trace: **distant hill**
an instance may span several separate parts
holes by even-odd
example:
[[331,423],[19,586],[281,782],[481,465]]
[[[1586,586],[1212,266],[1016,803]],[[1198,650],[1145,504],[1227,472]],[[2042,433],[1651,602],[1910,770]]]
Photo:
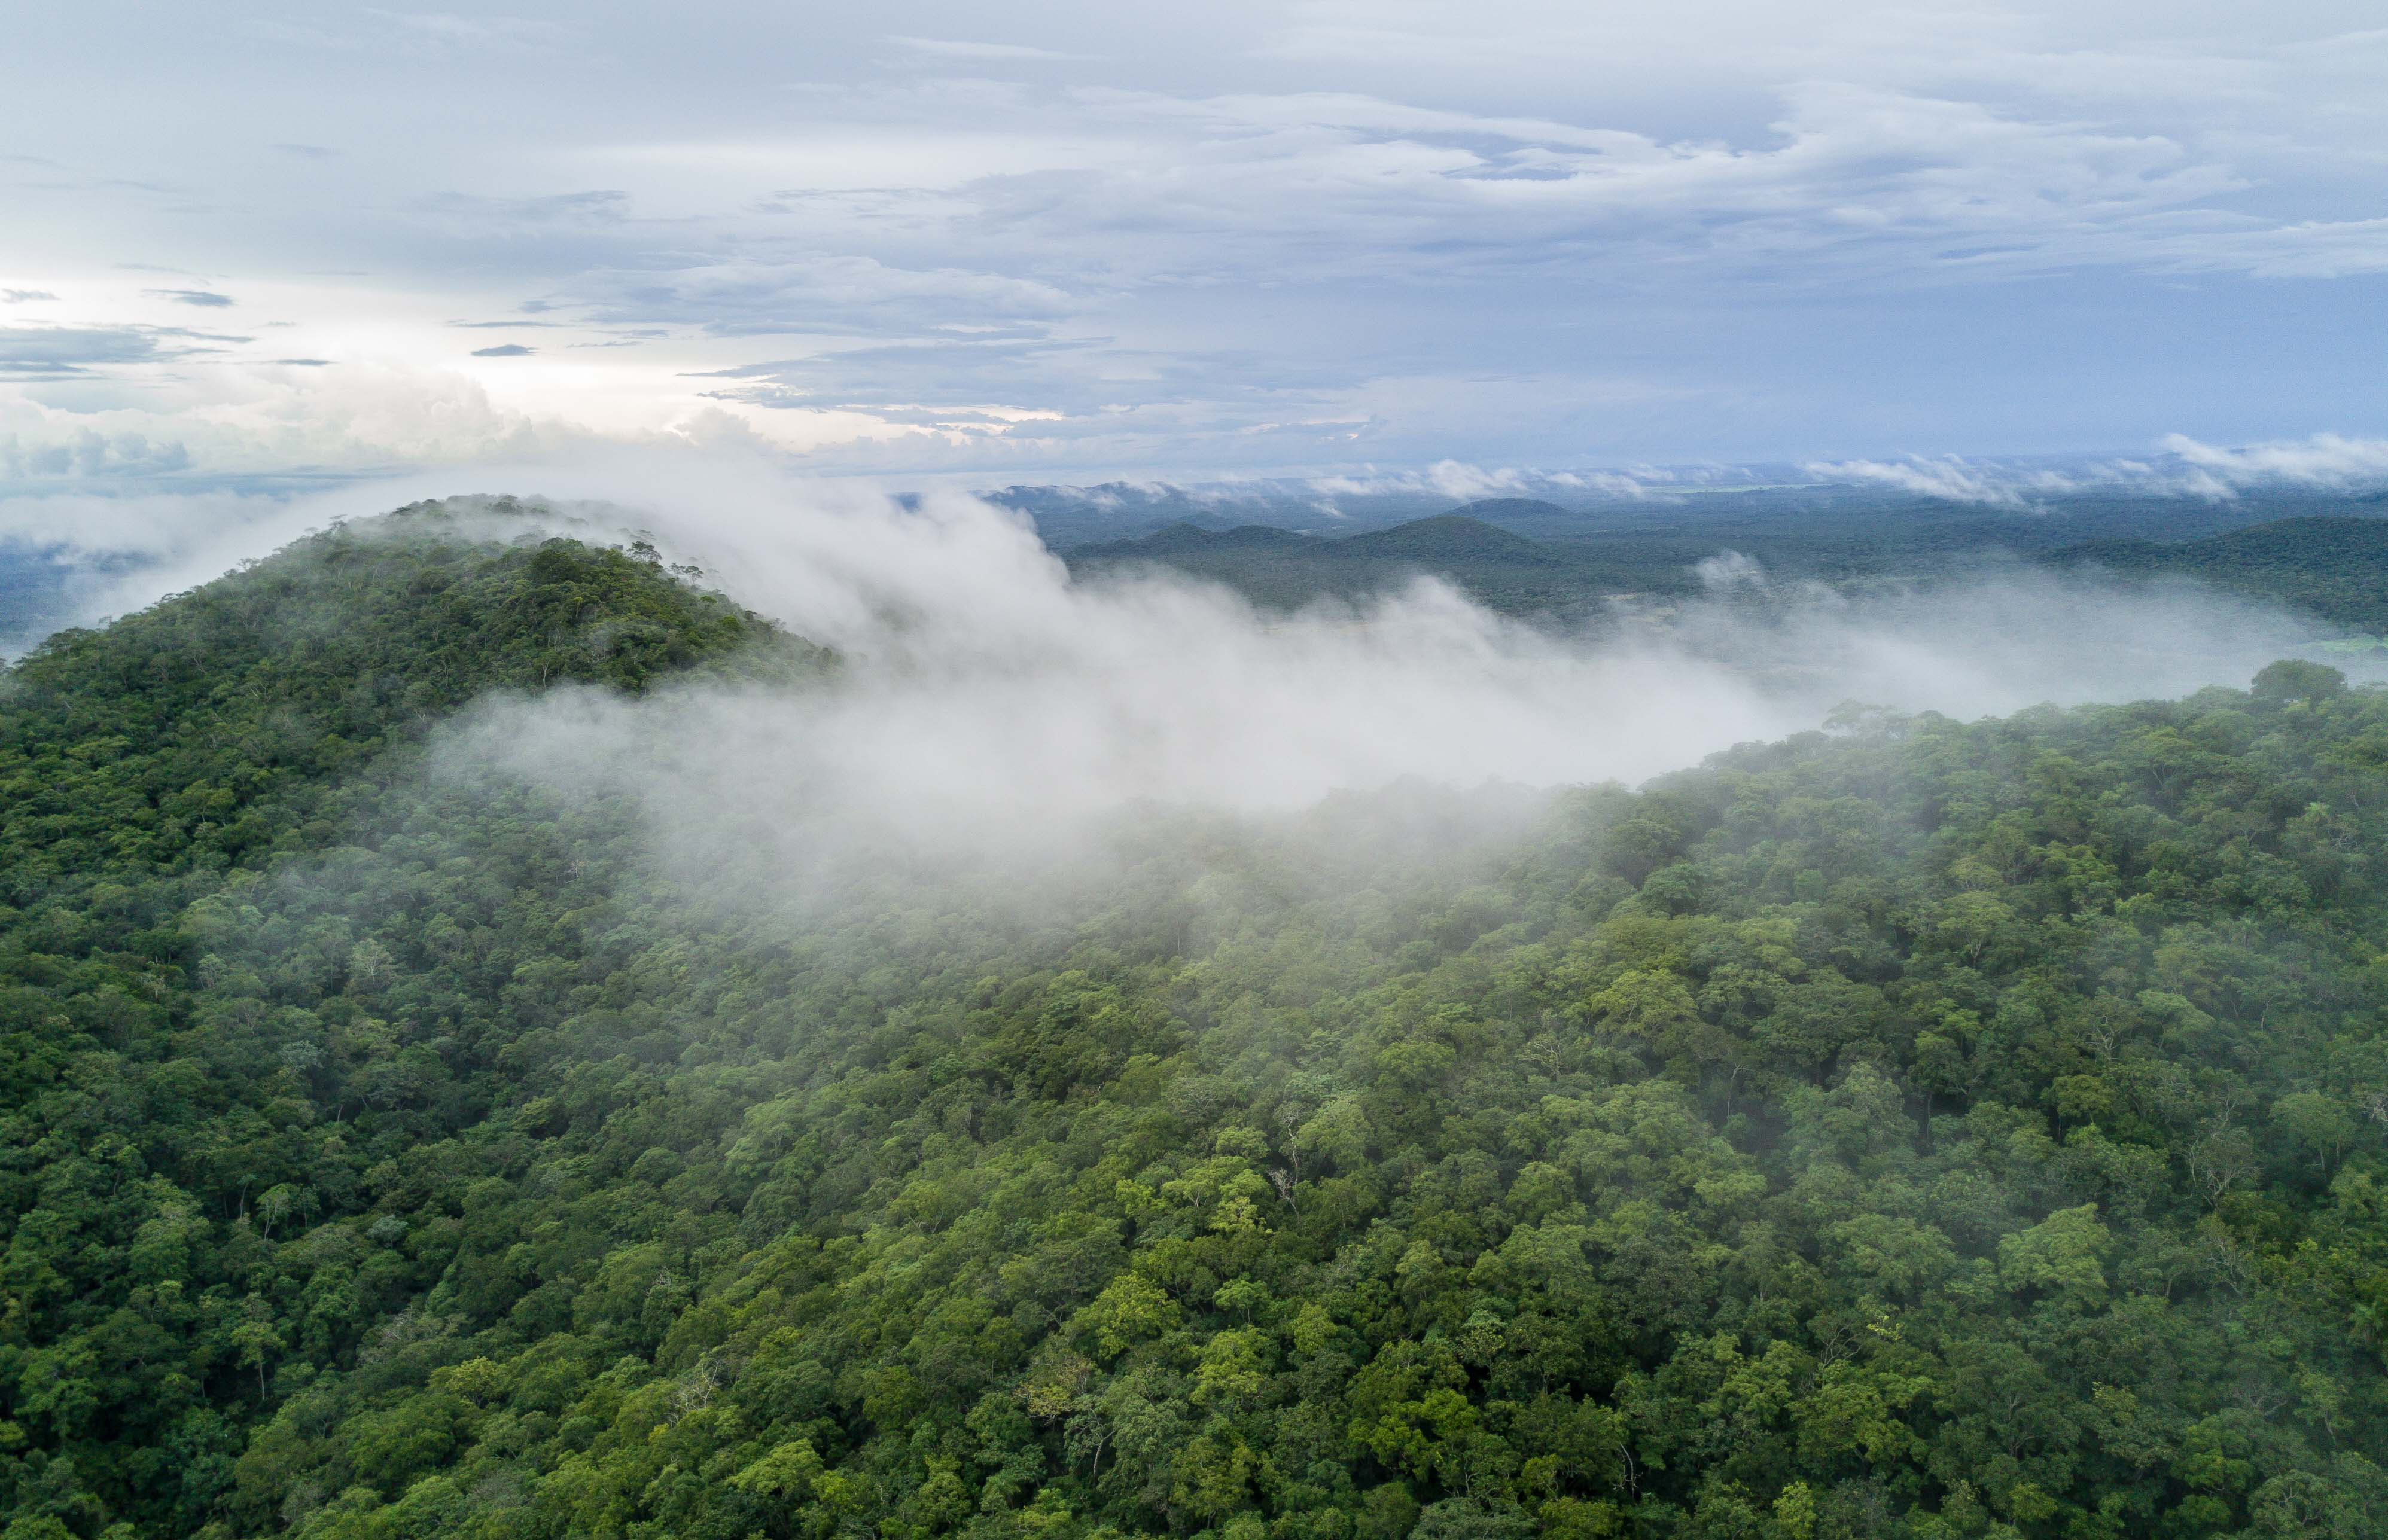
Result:
[[1265,525],[1245,524],[1224,530],[1211,530],[1189,522],[1178,522],[1137,539],[1120,540],[1078,548],[1070,553],[1073,560],[1096,561],[1123,558],[1163,558],[1179,555],[1246,550],[1282,550],[1315,547],[1325,544],[1316,537]]
[[2107,540],[2075,545],[2050,554],[2050,562],[2069,567],[2096,566],[2121,573],[2189,576],[2230,589],[2293,603],[2326,618],[2379,631],[2388,631],[2388,520],[2356,516],[2312,516],[2283,519],[2190,541]]
[[1539,519],[1556,516],[1573,517],[1571,511],[1553,502],[1538,499],[1506,498],[1476,500],[1453,511],[1454,514],[1467,516],[1488,522],[1495,522],[1505,518]]
[[1543,541],[1670,540],[1743,550],[1776,570],[1823,577],[1914,574],[1919,566],[1968,551],[2004,551],[2031,558],[2092,540],[2185,541],[2290,517],[2388,514],[2388,492],[2320,487],[2255,487],[2229,499],[2186,499],[2155,487],[2107,483],[2087,461],[2080,487],[2038,494],[2029,508],[1986,506],[1924,497],[1897,487],[1813,481],[1795,466],[1749,467],[1759,474],[1713,474],[1714,468],[1680,467],[1678,477],[1641,481],[1633,491],[1610,482],[1563,475],[1524,481],[1514,492],[1461,503],[1423,477],[1277,478],[1186,484],[1112,481],[1097,486],[1015,485],[977,494],[1031,520],[1048,547],[1064,552],[1133,540],[1181,523],[1218,534],[1249,524],[1326,536],[1384,529],[1408,520],[1455,512]]
[[[1048,548],[1073,551],[1091,545],[1130,542],[1178,525],[1223,534],[1242,525],[1264,525],[1290,530],[1314,523],[1318,519],[1316,494],[1287,487],[1215,486],[1200,489],[1116,482],[1084,487],[1016,486],[979,494],[984,499],[1028,517]],[[1400,508],[1401,514],[1432,511],[1431,501],[1420,506]]]
[[[1086,573],[1138,562],[1162,565],[1232,587],[1264,606],[1292,607],[1322,596],[1354,598],[1397,587],[1424,572],[1450,579],[1490,606],[1511,612],[1591,614],[1611,595],[1670,595],[1690,589],[1693,564],[1726,548],[1747,554],[1778,576],[1835,583],[1874,579],[1927,580],[1985,559],[2009,559],[2145,575],[2178,574],[2299,606],[2322,618],[2388,634],[2388,522],[2377,499],[2341,498],[2328,512],[2305,512],[2244,525],[2245,507],[2216,508],[2175,499],[2081,505],[2063,513],[2022,514],[1929,502],[1851,511],[1766,510],[1748,500],[1734,519],[1656,505],[1607,528],[1585,529],[1586,516],[1537,499],[1493,499],[1385,527],[1331,537],[1250,523],[1226,528],[1187,518],[1142,536],[1064,550],[1073,569]],[[2307,507],[2305,499],[2276,499],[2272,506]]]
[[1424,563],[1492,562],[1539,566],[1572,565],[1570,553],[1501,528],[1466,511],[1454,511],[1329,542],[1322,549],[1336,559],[1345,561],[1405,561]]
[[[1085,547],[1065,553],[1073,569],[1085,573],[1150,562],[1227,585],[1264,606],[1293,606],[1321,596],[1353,598],[1399,587],[1424,573],[1445,577],[1492,607],[1516,612],[1579,612],[1617,592],[1668,592],[1688,586],[1688,564],[1708,551],[1676,541],[1549,542],[1531,538],[1462,510],[1334,539],[1251,524],[1215,533],[1190,524],[1175,524],[1141,538]],[[1515,513],[1556,506],[1507,499],[1469,507]]]
[[1597,514],[1539,499],[1514,497],[1475,500],[1451,511],[1454,514],[1473,518],[1515,533],[1537,538],[1576,538],[1637,522],[1645,516],[1612,509]]

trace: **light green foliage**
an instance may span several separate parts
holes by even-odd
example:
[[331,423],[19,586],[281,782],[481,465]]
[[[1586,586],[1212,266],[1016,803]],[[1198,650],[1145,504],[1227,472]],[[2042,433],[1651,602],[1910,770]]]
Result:
[[[670,662],[751,657],[765,633],[620,553],[369,544],[344,535],[101,634],[67,638],[15,671],[0,745],[8,865],[0,926],[0,1489],[15,1534],[365,1537],[1124,1536],[1353,1540],[1469,1535],[1846,1537],[2378,1534],[2387,1322],[2388,695],[2313,686],[1963,725],[1871,714],[1653,785],[1581,793],[1493,868],[1357,884],[1264,843],[1130,871],[1088,915],[1041,929],[963,909],[857,905],[810,930],[699,903],[650,867],[629,809],[426,779],[415,748],[427,715],[488,688],[573,677],[643,688]],[[299,612],[327,584],[352,617],[315,667]],[[1196,909],[1187,892],[1232,861],[1245,899]],[[608,650],[622,616],[658,627],[652,653]]]

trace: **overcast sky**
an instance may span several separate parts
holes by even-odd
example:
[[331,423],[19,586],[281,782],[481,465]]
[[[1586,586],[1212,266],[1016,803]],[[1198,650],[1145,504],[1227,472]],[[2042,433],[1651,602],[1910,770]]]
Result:
[[560,453],[600,439],[783,446],[826,471],[959,472],[990,483],[1467,462],[1543,466],[2147,448],[2172,433],[2225,445],[2383,428],[2382,294],[2388,280],[2388,31],[2377,4],[1723,3],[1030,5],[570,4],[431,12],[337,4],[79,4],[19,9],[0,57],[0,488],[258,482]]

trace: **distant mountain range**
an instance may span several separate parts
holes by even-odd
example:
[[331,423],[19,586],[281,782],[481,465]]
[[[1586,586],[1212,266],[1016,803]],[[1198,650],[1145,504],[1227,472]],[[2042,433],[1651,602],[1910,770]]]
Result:
[[1253,525],[1332,539],[1455,511],[1542,541],[1696,538],[1736,549],[1773,546],[1777,560],[1853,571],[1877,568],[1886,553],[1996,547],[2033,554],[2094,540],[2184,541],[2285,517],[2388,512],[2388,494],[2276,486],[2218,499],[2185,496],[2168,483],[2132,485],[2084,479],[2070,489],[2032,488],[2027,501],[2005,505],[1957,501],[1877,483],[1805,479],[1793,467],[1752,467],[1647,473],[1651,479],[1558,473],[1519,477],[1518,486],[1474,499],[1414,476],[1356,481],[1281,479],[1190,484],[1111,482],[1096,486],[1013,486],[977,494],[1032,520],[1048,547],[1061,552],[1136,540],[1180,524],[1214,535]]
[[[1414,486],[1324,497],[1315,484],[1286,482],[1198,487],[1111,484],[1096,487],[1014,486],[984,496],[1032,519],[1041,537],[1081,574],[1155,563],[1230,586],[1262,605],[1289,608],[1323,595],[1357,598],[1433,572],[1501,611],[1582,616],[1616,594],[1670,596],[1694,590],[1696,564],[1726,549],[1746,554],[1776,576],[1836,583],[1931,577],[1962,562],[1998,556],[2145,575],[2177,574],[2291,602],[2328,619],[2388,632],[2388,494],[2284,490],[2216,500],[2111,493],[2072,493],[2032,511],[1990,509],[1877,489],[1747,484],[1681,488],[1644,497],[1556,487],[1548,498],[1507,495],[1462,503]],[[56,546],[0,541],[0,653],[19,651],[76,616],[75,594],[103,571]],[[138,564],[130,557],[106,564],[110,572]]]
[[2141,538],[2072,539],[2086,529],[2147,527],[2144,509],[2095,509],[2021,519],[1936,505],[1859,517],[1759,517],[1728,524],[1713,520],[1676,520],[1673,525],[1538,540],[1521,528],[1568,528],[1579,516],[1547,501],[1505,498],[1389,526],[1330,538],[1253,523],[1216,530],[1180,521],[1138,538],[1085,545],[1065,553],[1073,569],[1087,574],[1154,564],[1226,584],[1261,604],[1291,606],[1323,595],[1351,598],[1392,587],[1422,573],[1445,577],[1493,608],[1516,612],[1585,613],[1615,595],[1678,595],[1696,588],[1696,563],[1725,549],[1741,550],[1778,574],[1838,582],[1889,577],[1927,579],[1977,560],[2002,557],[2068,568],[2095,566],[2130,576],[2180,575],[2296,605],[2322,618],[2388,633],[2388,520],[2370,511],[2377,499],[2346,500],[2367,512],[2290,517],[2210,534],[2202,530],[2244,511],[2239,506],[2173,505],[2174,520],[2202,533],[2185,541]]
[[1319,559],[1340,562],[1398,560],[1510,560],[1547,565],[1567,560],[1549,547],[1488,521],[1494,513],[1515,517],[1518,510],[1543,510],[1564,517],[1567,511],[1551,504],[1517,499],[1480,503],[1381,529],[1330,538],[1262,524],[1243,524],[1215,531],[1189,522],[1178,522],[1140,538],[1080,547],[1070,552],[1073,560],[1193,556],[1236,551],[1302,552]]
[[1646,542],[1558,542],[1537,540],[1490,522],[1487,511],[1527,520],[1568,511],[1549,503],[1504,499],[1332,539],[1254,524],[1213,531],[1182,521],[1140,538],[1084,546],[1066,553],[1073,569],[1087,573],[1153,563],[1226,584],[1263,604],[1293,604],[1324,594],[1349,598],[1388,588],[1421,573],[1447,576],[1495,609],[1569,612],[1619,592],[1677,591],[1690,587],[1689,562],[1697,558],[1672,540],[1655,549]]

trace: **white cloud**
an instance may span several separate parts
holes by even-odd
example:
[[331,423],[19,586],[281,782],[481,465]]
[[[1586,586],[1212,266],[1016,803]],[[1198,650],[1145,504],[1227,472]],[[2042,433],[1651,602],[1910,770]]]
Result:
[[940,58],[996,62],[1017,61],[1054,61],[1080,59],[1089,56],[1058,51],[1018,44],[891,35],[886,40],[914,52]]
[[1315,478],[1309,485],[1328,495],[1372,496],[1392,493],[1430,493],[1466,502],[1505,497],[1540,499],[1587,491],[1612,497],[1643,497],[1653,483],[1671,479],[1663,472],[1631,473],[1612,471],[1534,470],[1518,467],[1485,467],[1445,459],[1419,471],[1366,472]]
[[2297,441],[2279,441],[2231,448],[2207,444],[2183,435],[2167,435],[2165,447],[2191,469],[2230,489],[2272,483],[2343,489],[2388,484],[2388,438],[2361,438],[2326,433]]
[[1727,595],[1765,589],[1769,584],[1769,576],[1761,562],[1743,552],[1728,549],[1697,562],[1693,568],[1694,574],[1705,591],[1712,595]]
[[[769,870],[805,884],[883,869],[891,848],[912,864],[1070,861],[1086,851],[1113,814],[1175,806],[1266,814],[1416,777],[1446,786],[1642,779],[1733,744],[1811,727],[1846,699],[1971,716],[2049,701],[2122,700],[2243,680],[2296,641],[2298,625],[2259,607],[2185,591],[2129,595],[2012,574],[1848,601],[1795,591],[1771,606],[1747,603],[1755,564],[1720,556],[1714,570],[1737,593],[1597,641],[1507,623],[1430,582],[1367,605],[1264,621],[1224,590],[1158,580],[1075,585],[1020,522],[965,497],[934,496],[908,511],[874,497],[654,475],[673,484],[612,514],[722,576],[733,598],[839,650],[846,664],[835,684],[798,692],[693,690],[639,705],[594,693],[489,711],[451,744],[451,764],[626,796],[644,806],[667,849],[709,880]],[[711,811],[728,805],[757,812],[739,849],[722,846]]]
[[[1014,17],[924,0],[849,15],[748,7],[695,34],[655,14],[523,0],[504,14],[372,8],[320,18],[246,3],[107,39],[70,16],[0,58],[0,82],[31,136],[7,164],[13,294],[72,294],[85,325],[120,332],[170,322],[122,274],[171,259],[186,295],[237,293],[245,329],[296,323],[279,355],[427,366],[454,355],[433,330],[534,305],[559,329],[519,381],[483,380],[503,407],[606,433],[663,431],[713,397],[868,461],[891,444],[987,465],[1318,466],[1866,454],[1896,443],[2142,442],[2174,423],[2257,438],[2306,427],[2225,347],[2175,348],[2116,387],[2093,368],[2261,311],[2288,317],[2255,362],[2356,423],[2388,405],[2349,343],[2313,324],[2388,266],[2377,191],[2388,117],[2377,73],[2387,46],[2360,6],[2059,7],[2046,0],[1859,7],[1712,0],[1638,11],[1533,1],[1226,4],[1191,13],[1083,6]],[[121,380],[171,360],[123,353],[72,367]],[[2185,413],[2235,387],[2244,422]],[[184,441],[209,471],[210,435],[142,429]],[[1975,428],[1987,410],[2014,413],[2023,430]],[[326,369],[320,413],[342,410]]]
[[[53,479],[147,476],[188,470],[192,461],[187,448],[181,440],[154,442],[139,433],[103,434],[86,426],[54,439],[28,443],[13,434],[0,437],[0,484]],[[0,498],[0,511],[22,513]]]
[[241,29],[260,41],[292,47],[343,52],[392,49],[436,57],[451,57],[459,54],[518,54],[552,48],[575,35],[570,26],[545,19],[489,15],[469,16],[447,12],[411,12],[367,6],[352,12],[349,24],[326,18],[298,22],[276,16],[241,18]]
[[692,266],[592,272],[567,291],[591,322],[600,324],[672,323],[701,326],[718,334],[808,333],[818,335],[893,330],[917,335],[956,322],[981,322],[1058,317],[1082,308],[1085,302],[1050,283],[959,268],[907,270],[859,255],[823,252],[777,259],[745,257]]
[[158,363],[223,352],[226,346],[250,339],[168,327],[139,325],[108,326],[31,325],[0,325],[0,379],[55,379],[129,365]]
[[173,389],[139,388],[60,405],[0,398],[0,508],[9,491],[42,491],[46,482],[150,476],[165,472],[204,471],[214,475],[270,476],[299,470],[311,474],[385,475],[408,467],[471,464],[571,451],[639,435],[606,435],[560,417],[505,408],[472,379],[451,372],[413,370],[366,360],[332,369],[274,365],[215,369]]
[[1969,463],[1956,457],[1930,458],[1915,457],[1898,461],[1861,461],[1808,463],[1803,469],[1821,478],[1887,486],[1936,499],[2023,511],[2040,506],[2034,495],[2071,490],[2076,483],[2060,473],[2018,473],[2006,467]]
[[2123,459],[2090,461],[2061,471],[1986,460],[1916,456],[1899,461],[1822,461],[1806,464],[1805,471],[1821,478],[1891,487],[1945,500],[2021,511],[2039,510],[2050,497],[2092,489],[2113,489],[2140,495],[2228,499],[2257,486],[2305,487],[2347,490],[2388,486],[2388,440],[2328,434],[2235,447],[2217,446],[2177,432],[2164,437],[2164,454],[2145,461]]

